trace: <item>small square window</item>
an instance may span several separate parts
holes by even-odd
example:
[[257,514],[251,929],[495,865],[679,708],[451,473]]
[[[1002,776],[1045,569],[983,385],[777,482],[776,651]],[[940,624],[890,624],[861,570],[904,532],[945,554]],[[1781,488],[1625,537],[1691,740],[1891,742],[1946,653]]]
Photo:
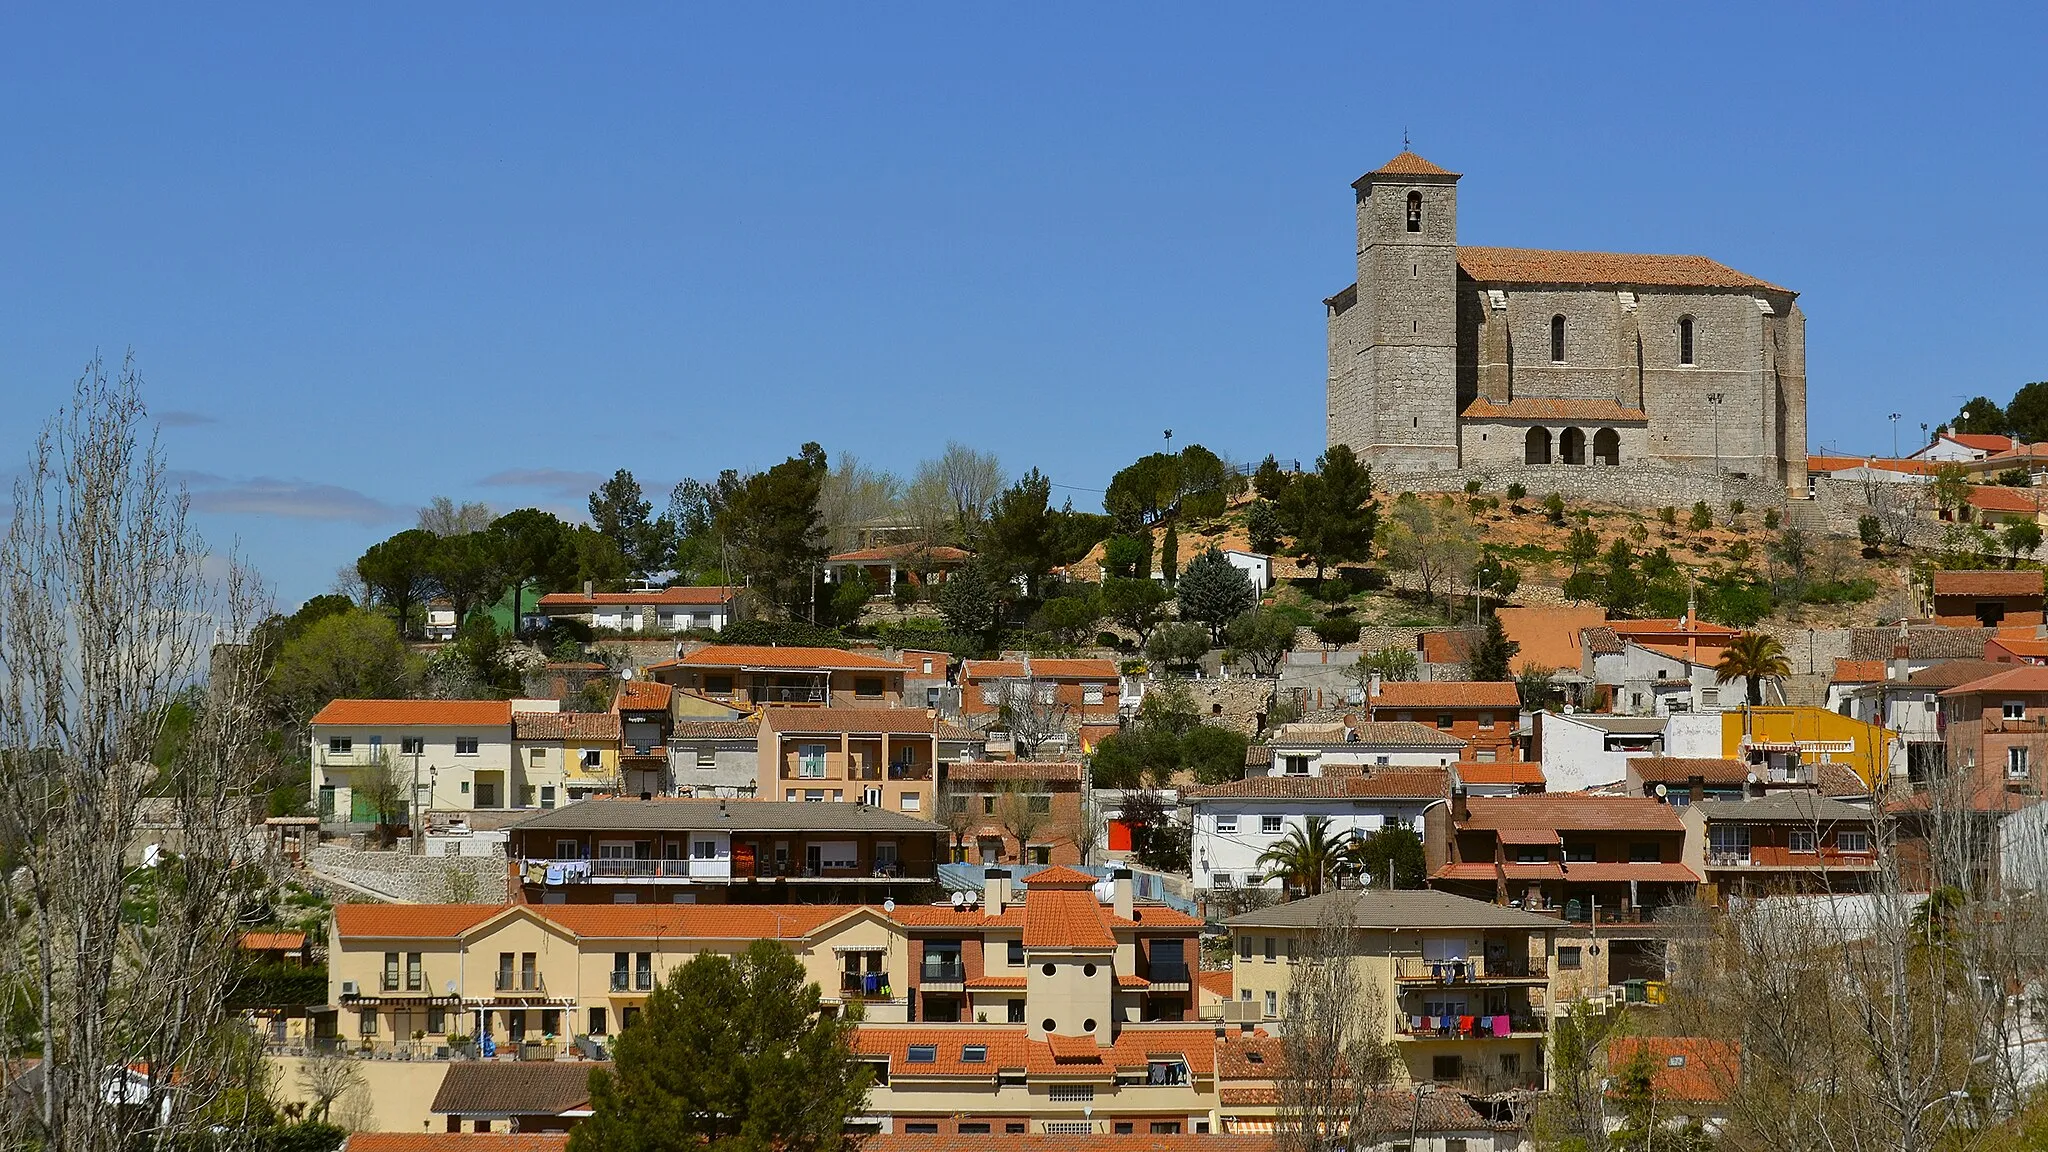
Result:
[[1006,958],[1009,965],[1014,967],[1021,966],[1026,963],[1023,945],[1021,939],[1013,939],[1006,942]]
[[402,754],[410,755],[423,754],[425,742],[423,737],[402,737],[401,742],[401,748]]
[[1283,826],[1283,818],[1278,815],[1263,815],[1261,819],[1261,833],[1267,835],[1281,835]]
[[456,737],[455,742],[455,754],[459,756],[473,756],[479,754],[479,740],[475,737]]
[[1582,950],[1578,947],[1559,947],[1557,951],[1557,966],[1564,970],[1576,970],[1581,968],[1582,960]]
[[1787,850],[1794,854],[1813,854],[1816,850],[1816,837],[1813,829],[1793,829],[1788,831],[1787,842]]
[[332,754],[349,754],[352,750],[352,738],[341,736],[330,737],[328,751]]
[[884,694],[884,680],[879,677],[862,677],[854,679],[855,696],[867,698],[879,697]]
[[1216,832],[1220,834],[1235,834],[1238,829],[1238,817],[1234,814],[1220,815],[1216,817]]
[[962,1063],[982,1063],[987,1061],[987,1047],[980,1045],[967,1045],[962,1047],[961,1058]]
[[2007,700],[2002,703],[2002,719],[2010,721],[2017,721],[2024,720],[2026,715],[2026,709],[2024,701]]
[[1447,730],[1453,727],[1454,719],[1452,713],[1438,713],[1436,719],[1436,726],[1440,729]]
[[909,1045],[906,1056],[908,1063],[917,1064],[927,1064],[936,1062],[937,1049],[935,1045]]

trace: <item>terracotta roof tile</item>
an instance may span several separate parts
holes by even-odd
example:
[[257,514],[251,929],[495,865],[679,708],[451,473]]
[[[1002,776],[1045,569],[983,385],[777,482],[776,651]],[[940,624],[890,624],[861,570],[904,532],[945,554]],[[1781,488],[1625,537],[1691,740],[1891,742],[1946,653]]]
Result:
[[1683,831],[1683,825],[1676,810],[1649,798],[1564,793],[1509,797],[1476,797],[1469,800],[1470,819],[1460,823],[1462,828],[1476,830],[1523,828],[1580,831]]
[[1373,708],[1487,708],[1519,710],[1520,703],[1516,685],[1511,682],[1476,681],[1391,681],[1382,683],[1380,694],[1370,702]]
[[511,724],[512,712],[510,701],[426,700],[379,700],[337,699],[322,708],[310,721],[314,725],[409,727],[452,726],[473,727],[503,726]]
[[1455,177],[1459,174],[1449,171],[1404,148],[1404,150],[1377,168],[1364,175],[1368,176],[1424,176]]
[[1740,1047],[1730,1042],[1694,1037],[1646,1036],[1637,1037],[1623,1036],[1610,1040],[1608,1047],[1609,1070],[1618,1077],[1641,1054],[1650,1068],[1652,1093],[1658,1100],[1688,1103],[1707,1103],[1727,1100],[1740,1077]]
[[[1987,511],[2013,513],[2039,513],[2042,509],[2042,500],[2033,490],[1993,485],[1977,485],[1971,487],[1968,498],[1970,506]],[[2040,571],[2008,573],[2003,575],[2031,576],[2036,586],[2032,592],[2021,594],[2040,595]],[[1937,588],[1936,596],[1946,594]]]
[[655,710],[664,711],[669,708],[673,695],[673,687],[656,681],[642,680],[623,680],[613,707],[618,710]]
[[903,671],[902,664],[871,653],[831,648],[712,644],[687,654],[677,660],[663,662],[662,666],[755,668],[796,671],[818,669]]
[[1584,400],[1536,398],[1520,398],[1501,404],[1479,397],[1460,413],[1461,419],[1477,421],[1512,420],[1551,421],[1558,420],[1605,424],[1647,423],[1647,413],[1640,409],[1626,407],[1611,400],[1590,399]]
[[[1985,642],[1997,634],[1994,629],[1978,627],[1962,628],[1922,625],[1907,628],[1905,640],[1909,658],[1915,661],[1955,660],[1982,660]],[[1849,657],[1857,659],[1890,659],[1900,639],[1898,628],[1893,627],[1851,629]]]
[[1231,969],[1205,970],[1198,972],[1197,977],[1200,988],[1204,991],[1228,999],[1234,997],[1234,974]]
[[1835,683],[1871,683],[1885,680],[1887,676],[1888,662],[1881,660],[1855,660],[1844,658],[1836,658],[1832,678]]
[[1907,685],[1915,687],[1947,688],[1965,684],[1997,674],[2010,668],[2010,662],[1991,661],[1978,658],[1944,660],[1908,674]]
[[243,933],[238,942],[241,949],[251,951],[287,951],[305,948],[306,934],[302,932],[280,932],[252,931]]
[[[2042,596],[2044,592],[2044,576],[2041,570],[1950,570],[1935,572],[1933,576],[1934,595],[1938,597],[1950,595],[1969,596]],[[2027,508],[2033,508],[2033,497],[2027,497]]]
[[1314,725],[1286,724],[1272,736],[1272,744],[1277,747],[1344,747],[1355,748],[1416,746],[1450,748],[1464,746],[1464,739],[1418,721],[1378,720],[1347,724]]
[[1025,948],[1114,948],[1115,940],[1109,925],[1109,919],[1091,891],[1033,886],[1026,890],[1023,941]]
[[2006,670],[1956,687],[1943,690],[1940,694],[1945,697],[1956,697],[1989,692],[2048,692],[2048,667],[2033,665],[2005,666]]
[[1030,761],[984,761],[977,762],[947,763],[945,769],[948,779],[964,782],[1044,781],[1079,783],[1083,779],[1084,765],[1076,762]]
[[1456,251],[1460,272],[1481,283],[1530,284],[1583,284],[1620,286],[1713,288],[1733,290],[1783,292],[1789,291],[1701,256],[1583,252],[1460,245]]
[[504,905],[419,905],[339,904],[332,909],[337,936],[360,938],[424,938],[443,939],[457,936],[505,910]]
[[514,737],[521,740],[569,740],[618,741],[621,737],[620,719],[616,713],[544,712],[517,712],[513,714]]
[[1604,625],[1596,627],[1588,627],[1582,630],[1580,640],[1584,650],[1595,655],[1619,655],[1625,652],[1626,646],[1614,629]]
[[1539,763],[1531,762],[1509,761],[1485,762],[1461,761],[1454,766],[1457,778],[1466,785],[1510,785],[1522,787],[1533,786],[1541,788],[1546,782]]
[[1702,776],[1704,784],[1739,785],[1746,782],[1752,769],[1746,762],[1737,759],[1654,756],[1642,756],[1628,758],[1627,768],[1645,782],[1684,786],[1694,776]]
[[608,1062],[540,1062],[458,1061],[447,1065],[430,1110],[436,1113],[470,1116],[557,1115],[581,1108],[589,1103],[588,1079],[593,1070],[610,1068]]
[[1093,1035],[1087,1034],[1070,1036],[1051,1032],[1045,1039],[1055,1064],[1064,1065],[1102,1063],[1105,1053]]
[[1942,433],[1941,438],[1965,447],[1987,452],[2010,451],[2017,442],[2009,436],[1994,434],[1972,434]]

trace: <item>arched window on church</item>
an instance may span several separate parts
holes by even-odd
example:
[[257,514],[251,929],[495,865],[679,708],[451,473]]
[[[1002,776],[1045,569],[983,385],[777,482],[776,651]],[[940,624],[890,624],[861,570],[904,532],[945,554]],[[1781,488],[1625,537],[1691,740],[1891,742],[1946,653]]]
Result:
[[1694,336],[1694,318],[1687,315],[1679,318],[1678,325],[1679,347],[1679,364],[1688,366],[1695,365]]
[[1561,314],[1553,316],[1551,322],[1551,361],[1559,363],[1564,362],[1566,349],[1566,318]]
[[1525,463],[1534,465],[1551,463],[1551,436],[1547,429],[1539,427],[1531,427],[1525,437]]
[[1594,461],[1598,464],[1611,466],[1619,464],[1619,442],[1618,433],[1613,428],[1602,428],[1595,432],[1592,444]]
[[1422,229],[1422,198],[1419,191],[1412,191],[1408,193],[1406,204],[1406,230],[1411,233],[1419,233]]

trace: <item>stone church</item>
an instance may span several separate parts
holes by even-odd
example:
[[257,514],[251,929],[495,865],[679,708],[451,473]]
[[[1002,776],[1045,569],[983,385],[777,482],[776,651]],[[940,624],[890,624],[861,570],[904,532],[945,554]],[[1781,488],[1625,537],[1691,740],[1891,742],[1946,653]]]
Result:
[[1793,292],[1700,256],[1643,255],[1459,246],[1456,227],[1458,175],[1406,150],[1356,181],[1357,282],[1328,299],[1328,442],[1348,444],[1380,474],[1458,470],[1493,473],[1546,464],[1658,468],[1746,477],[1804,495],[1806,404],[1804,321]]

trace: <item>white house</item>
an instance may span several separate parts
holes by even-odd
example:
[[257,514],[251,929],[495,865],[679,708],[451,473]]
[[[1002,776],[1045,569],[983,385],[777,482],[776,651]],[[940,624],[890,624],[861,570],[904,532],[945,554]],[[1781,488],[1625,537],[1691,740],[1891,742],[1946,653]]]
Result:
[[368,782],[372,772],[394,771],[400,779],[398,810],[381,814],[386,822],[405,823],[412,813],[427,810],[503,809],[521,806],[526,785],[514,752],[513,711],[554,711],[560,703],[551,701],[334,700],[310,721],[311,788],[324,821],[367,823],[380,819]]
[[[1664,752],[1666,719],[1655,717],[1636,717],[1602,714],[1537,712],[1533,714],[1533,740],[1548,792],[1570,792],[1619,785],[1626,779],[1629,757]],[[1721,718],[1713,716],[1717,729]]]
[[1725,707],[1741,705],[1747,698],[1746,678],[1721,680],[1709,664],[1695,662],[1630,641],[1621,641],[1619,652],[1600,652],[1590,656],[1594,683],[1614,689],[1614,713],[1635,716],[1660,716],[1678,712],[1719,711]]
[[1944,432],[1938,434],[1932,443],[1910,454],[1908,458],[1940,462],[1963,462],[1977,460],[2015,448],[2015,441],[2007,436],[1991,434],[1961,434]]
[[671,634],[691,630],[721,631],[732,615],[734,602],[741,589],[718,586],[681,586],[614,593],[596,591],[588,581],[580,592],[547,593],[538,603],[538,612],[549,619],[575,619],[594,629],[633,633]]
[[428,603],[425,627],[425,637],[431,641],[445,641],[453,639],[459,626],[453,604],[446,599],[436,598]]
[[1266,554],[1225,548],[1223,555],[1232,566],[1244,572],[1258,591],[1263,593],[1273,587],[1272,557]]
[[1449,802],[1451,773],[1445,768],[1362,768],[1350,764],[1330,765],[1313,775],[1256,776],[1184,792],[1182,798],[1192,814],[1191,868],[1197,888],[1261,887],[1278,890],[1282,880],[1265,875],[1258,858],[1293,831],[1304,828],[1311,817],[1324,817],[1333,840],[1368,835],[1390,826],[1406,828],[1422,837],[1427,809]]
[[1247,775],[1317,777],[1333,766],[1367,769],[1391,767],[1449,767],[1458,761],[1467,741],[1451,733],[1416,721],[1354,721],[1347,723],[1281,725],[1269,742],[1272,752],[1271,763],[1247,768]]

